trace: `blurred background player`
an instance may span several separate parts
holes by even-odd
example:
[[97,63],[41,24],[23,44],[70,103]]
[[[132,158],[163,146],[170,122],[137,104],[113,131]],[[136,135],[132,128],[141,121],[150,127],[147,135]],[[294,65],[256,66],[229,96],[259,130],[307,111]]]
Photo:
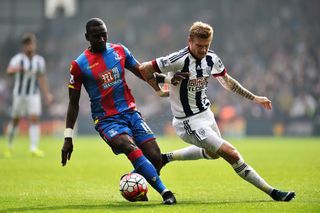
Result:
[[47,104],[51,103],[53,99],[53,95],[49,92],[45,76],[46,63],[44,58],[36,53],[37,43],[35,33],[27,32],[23,34],[21,41],[22,45],[22,51],[14,56],[10,61],[7,70],[7,74],[14,75],[14,79],[13,98],[11,120],[8,126],[7,134],[8,136],[8,146],[4,153],[4,157],[11,157],[13,149],[13,140],[18,127],[20,118],[28,115],[29,123],[30,151],[32,156],[40,157],[44,156],[44,152],[38,148],[40,136],[39,118],[41,114],[41,98],[39,88],[39,86],[44,95]]
[[76,60],[72,61],[70,71],[71,76],[69,84],[69,102],[66,121],[65,137],[62,149],[62,164],[64,167],[70,158],[73,150],[72,138],[74,125],[78,116],[81,87],[83,84],[90,98],[91,104],[91,114],[95,124],[95,128],[100,135],[111,148],[115,154],[124,153],[131,162],[136,172],[144,176],[151,186],[157,190],[163,198],[163,204],[171,205],[177,202],[172,192],[165,187],[157,173],[162,167],[160,150],[150,129],[136,109],[135,101],[125,80],[125,68],[129,70],[142,79],[140,72],[140,64],[133,56],[127,48],[120,44],[107,43],[107,29],[105,24],[100,18],[91,18],[86,25],[86,32],[85,37],[90,43],[90,47],[83,52]]
[[[212,76],[216,78],[223,87],[269,110],[272,108],[271,102],[267,97],[257,96],[250,92],[228,74],[222,62],[215,52],[209,50],[213,37],[213,30],[210,25],[202,22],[196,22],[190,27],[188,39],[188,46],[181,50],[164,57],[157,58],[151,62],[144,63],[144,67],[143,76],[152,83],[155,90],[159,90],[158,84],[154,84],[154,72],[169,74],[170,76],[155,74],[158,83],[171,83],[169,91],[170,95],[171,110],[174,116],[173,121],[173,125],[177,134],[186,142],[194,145],[181,150],[175,151],[164,155],[163,163],[175,160],[186,160],[204,158],[217,158],[220,156],[230,164],[238,175],[244,179],[269,195],[276,201],[289,201],[295,197],[295,192],[286,192],[278,190],[271,186],[250,166],[244,162],[244,160],[236,148],[222,138],[213,114],[210,108],[211,103],[207,97],[208,79]],[[172,80],[171,75],[180,75],[186,78],[179,81]]]

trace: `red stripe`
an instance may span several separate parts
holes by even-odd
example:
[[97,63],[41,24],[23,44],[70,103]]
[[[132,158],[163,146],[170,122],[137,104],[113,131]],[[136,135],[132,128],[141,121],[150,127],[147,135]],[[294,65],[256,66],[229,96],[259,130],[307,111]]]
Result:
[[214,77],[223,76],[225,75],[227,71],[226,70],[225,68],[221,73],[217,74],[213,74]]
[[99,77],[101,73],[107,71],[108,69],[104,60],[102,54],[93,54],[88,50],[84,52],[86,53],[85,54],[89,63],[89,67],[90,65],[91,67],[92,74],[95,79],[99,89],[101,96],[100,103],[104,110],[106,114],[104,115],[108,116],[116,114],[118,114],[118,112],[115,106],[114,101],[112,96],[113,92],[113,88],[111,87],[107,89],[103,89],[103,81]]
[[127,104],[130,109],[135,107],[135,100],[131,93],[131,91],[128,86],[125,79],[125,61],[126,57],[125,53],[124,48],[120,45],[111,44],[110,46],[114,49],[121,59],[120,60],[121,67],[122,71],[122,75],[124,90],[124,96]]
[[161,73],[162,73],[158,66],[158,63],[157,65],[156,60],[152,60],[152,65],[156,72]]
[[139,157],[143,156],[143,152],[139,149],[137,149],[133,151],[128,155],[128,159],[132,162],[139,158]]

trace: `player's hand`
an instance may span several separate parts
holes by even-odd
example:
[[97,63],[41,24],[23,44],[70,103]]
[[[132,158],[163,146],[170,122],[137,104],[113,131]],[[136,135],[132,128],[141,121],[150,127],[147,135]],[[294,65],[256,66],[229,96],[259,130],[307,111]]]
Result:
[[265,109],[267,109],[271,110],[272,108],[272,104],[270,100],[266,97],[259,96],[255,96],[255,97],[253,101],[258,104],[262,105]]
[[50,93],[49,92],[46,96],[46,104],[49,105],[53,102],[54,98],[52,94]]
[[171,84],[175,85],[175,87],[178,83],[179,85],[179,82],[187,78],[189,78],[190,74],[186,72],[176,72],[172,78],[171,79]]
[[7,74],[14,74],[20,72],[22,72],[23,71],[20,66],[16,66],[18,67],[9,67],[7,71]]
[[61,160],[62,166],[65,166],[67,162],[67,160],[70,160],[72,152],[73,152],[73,147],[72,138],[66,138],[65,137],[64,142],[61,152]]

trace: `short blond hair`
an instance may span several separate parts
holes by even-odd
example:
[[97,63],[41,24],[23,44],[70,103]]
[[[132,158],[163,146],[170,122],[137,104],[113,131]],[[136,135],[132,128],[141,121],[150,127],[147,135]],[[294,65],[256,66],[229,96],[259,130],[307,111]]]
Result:
[[189,30],[189,36],[191,39],[195,37],[205,39],[212,38],[214,30],[213,30],[212,26],[206,23],[200,22],[202,21],[198,21],[193,23]]

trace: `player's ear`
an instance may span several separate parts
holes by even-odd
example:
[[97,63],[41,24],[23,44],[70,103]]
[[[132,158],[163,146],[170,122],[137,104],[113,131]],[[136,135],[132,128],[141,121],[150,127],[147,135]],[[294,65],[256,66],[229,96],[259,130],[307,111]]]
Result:
[[89,38],[87,37],[89,37],[87,33],[85,33],[85,37],[88,42],[89,40]]

